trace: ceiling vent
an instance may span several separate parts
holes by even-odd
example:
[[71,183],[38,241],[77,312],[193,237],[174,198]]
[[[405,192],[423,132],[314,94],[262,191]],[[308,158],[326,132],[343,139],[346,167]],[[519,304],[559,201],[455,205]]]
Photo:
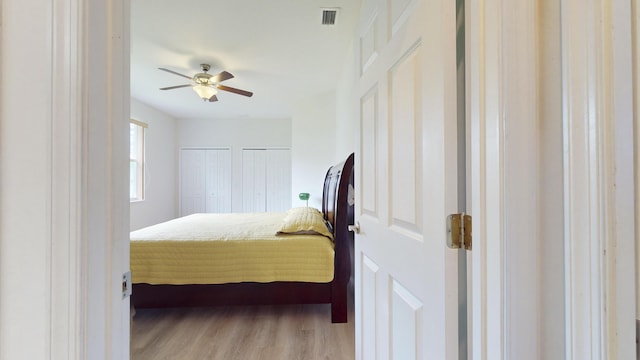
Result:
[[320,10],[322,10],[321,23],[323,25],[335,25],[337,21],[337,17],[339,9],[340,8],[324,8]]

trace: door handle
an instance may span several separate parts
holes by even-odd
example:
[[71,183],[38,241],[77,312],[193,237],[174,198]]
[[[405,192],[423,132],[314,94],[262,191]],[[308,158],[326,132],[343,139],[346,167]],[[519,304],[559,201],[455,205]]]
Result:
[[356,223],[352,225],[348,225],[348,230],[357,234],[361,233],[360,232],[360,226],[359,222],[356,222]]

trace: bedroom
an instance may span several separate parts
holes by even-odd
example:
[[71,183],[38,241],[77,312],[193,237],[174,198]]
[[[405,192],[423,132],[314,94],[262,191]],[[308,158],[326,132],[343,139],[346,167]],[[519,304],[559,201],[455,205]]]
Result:
[[[124,169],[112,161],[123,156],[120,146],[127,138],[117,130],[124,125],[110,121],[109,113],[124,121],[128,120],[128,73],[119,78],[127,49],[127,1],[94,2],[84,1],[52,2],[44,7],[41,1],[4,0],[2,18],[2,89],[0,93],[2,117],[2,211],[0,275],[0,358],[48,358],[50,353],[62,358],[123,358],[128,348],[129,300],[122,301],[120,278],[127,269],[120,241],[128,234],[128,203],[124,185],[113,179],[124,179]],[[616,81],[630,80],[631,63],[601,64],[597,60],[604,57],[618,61],[620,53],[598,48],[586,54],[595,68],[586,69],[583,57],[563,55],[579,54],[590,45],[603,39],[615,49],[629,51],[640,37],[631,34],[628,16],[632,11],[639,20],[639,8],[625,9],[622,1],[564,1],[562,13],[557,2],[548,1],[550,26],[543,33],[557,40],[552,66],[556,72],[544,78],[560,82],[562,71],[560,63],[583,74],[568,86],[575,98],[575,108],[586,112],[587,95],[602,99],[618,98],[627,112],[630,99],[617,91],[601,75],[616,75]],[[471,9],[468,31],[475,36],[470,45],[480,61],[470,74],[486,74],[486,84],[497,91],[488,93],[477,84],[472,89],[488,97],[478,99],[476,105],[488,111],[516,111],[520,104],[539,106],[537,100],[508,91],[527,83],[533,72],[515,70],[532,65],[517,61],[530,58],[530,33],[519,32],[520,26],[539,29],[537,20],[530,17],[532,2],[521,8],[514,2],[484,2]],[[603,331],[598,334],[566,333],[568,341],[574,341],[580,350],[589,351],[594,335],[598,341],[607,341],[606,329],[621,324],[626,341],[633,342],[627,322],[607,325],[596,323],[599,304],[593,301],[606,291],[560,306],[557,314],[538,308],[519,313],[520,298],[499,294],[478,305],[483,309],[533,317],[531,324],[508,316],[506,326],[532,324],[504,333],[496,323],[474,322],[479,330],[488,330],[488,343],[475,336],[476,349],[485,348],[490,357],[500,358],[503,348],[495,345],[506,339],[518,339],[520,345],[536,343],[536,334],[549,335],[551,329],[561,334],[552,338],[563,342],[562,333],[585,323],[575,323],[542,329],[539,314],[561,320],[564,309],[578,311],[577,319]],[[509,184],[526,186],[522,193],[534,193],[540,188],[516,181],[522,167],[502,172],[505,138],[492,138],[498,149],[488,159],[494,167],[486,168],[486,181],[505,176]],[[511,221],[525,222],[537,212],[508,211],[520,208],[522,198],[498,190],[509,188],[497,183],[491,188],[505,197],[506,209],[475,213],[501,222],[507,209]],[[581,190],[584,182],[597,183],[600,168],[569,162],[564,165],[585,175],[574,178],[572,185]],[[495,235],[493,245],[526,245],[530,242],[506,242],[523,236],[515,226]],[[591,285],[603,278],[589,277],[589,270],[566,274],[553,273],[557,279]],[[595,242],[601,238],[588,226],[590,219],[581,214],[569,223],[558,217],[556,222],[584,229]],[[487,253],[498,266],[504,265],[510,275],[531,273],[521,266],[515,268],[491,248]],[[529,112],[505,118],[506,125],[537,124]],[[578,131],[581,117],[557,115],[548,118]],[[623,25],[615,40],[594,14]],[[508,143],[519,156],[527,153],[528,134],[512,133],[526,141]],[[602,266],[575,250],[574,255],[591,271],[603,272]],[[509,351],[522,351],[520,358],[535,358],[535,347],[512,346]],[[486,280],[501,285],[504,272],[494,267]],[[559,34],[567,30],[569,23],[585,31],[568,32],[569,40],[559,44]],[[602,115],[593,119],[600,124],[611,118],[622,119],[605,107]],[[598,200],[594,193],[600,190],[614,197],[625,191],[611,193],[605,186],[597,186],[588,198]],[[560,112],[559,100],[569,92],[555,87],[556,111]],[[36,86],[24,80],[25,69],[45,86]],[[589,208],[605,224],[611,219],[597,210],[597,202]],[[627,144],[605,136],[604,148]],[[593,10],[614,4],[622,5],[614,11],[601,13]],[[562,160],[562,156],[545,145],[546,155]],[[627,270],[633,268],[633,259],[622,257]],[[505,285],[520,295],[529,294],[521,288]],[[575,201],[584,198],[583,194],[564,194]],[[561,131],[553,131],[551,137],[561,142]],[[517,265],[526,265],[531,253],[527,253]],[[501,49],[509,49],[500,59],[506,62],[495,61]],[[480,131],[500,128],[489,122]],[[618,290],[634,291],[632,286],[618,286]],[[600,128],[592,128],[597,139],[602,135]],[[92,132],[68,131],[88,127]],[[617,214],[633,214],[632,207]],[[582,352],[568,358],[582,359]],[[489,51],[478,55],[478,47]],[[29,13],[29,22],[20,15]],[[585,155],[578,147],[574,154]],[[622,169],[634,169],[633,164]]]
[[[188,192],[181,157],[200,151],[228,153],[229,163],[225,171],[229,173],[225,209],[216,212],[248,212],[246,191],[243,195],[243,153],[265,148],[272,152],[287,152],[290,159],[290,169],[283,169],[291,177],[285,186],[288,193],[278,206],[279,211],[307,204],[297,197],[300,192],[310,193],[309,205],[321,209],[323,179],[328,167],[345,157],[354,149],[355,121],[336,121],[336,84],[343,80],[344,63],[352,52],[351,38],[359,12],[359,2],[311,2],[302,4],[283,1],[256,8],[255,2],[229,3],[207,1],[184,3],[167,2],[158,7],[158,2],[139,0],[132,3],[131,24],[131,118],[146,123],[144,201],[132,201],[130,205],[130,230],[135,230],[192,213],[180,196]],[[224,81],[224,85],[253,91],[252,98],[220,91],[215,102],[204,102],[188,87],[161,92],[161,87],[185,84],[191,81],[157,68],[166,68],[189,76],[200,71],[200,63],[212,63],[210,74],[226,70],[235,77]],[[323,8],[337,9],[336,25],[321,25]],[[202,23],[205,19],[210,21],[207,32],[188,23]],[[200,19],[191,11],[194,7],[199,9]],[[136,350],[136,334],[134,330],[132,348]],[[287,33],[298,33],[295,38]]]
[[[336,92],[337,84],[348,80],[352,74],[341,74],[345,62],[351,54],[351,39],[359,13],[359,1],[316,1],[299,4],[287,0],[262,6],[257,2],[192,1],[186,4],[168,2],[159,7],[156,2],[140,0],[132,2],[131,27],[131,117],[149,124],[147,131],[145,201],[131,203],[131,231],[179,216],[179,148],[228,148],[232,154],[232,212],[242,212],[242,161],[242,148],[290,148],[291,164],[291,207],[303,204],[296,196],[301,192],[311,193],[309,204],[318,207],[321,199],[322,180],[327,167],[354,151],[355,123],[345,111],[336,111],[338,105],[345,109],[348,100]],[[200,63],[212,63],[211,73],[227,70],[236,77],[225,81],[225,85],[252,91],[254,95],[249,98],[226,92],[218,94],[219,102],[203,102],[190,88],[159,91],[160,87],[183,84],[185,79],[156,69],[162,67],[190,76],[199,71]],[[335,25],[321,25],[322,9],[338,9]]]
[[[554,329],[560,328],[558,327],[554,327]],[[295,191],[294,192],[295,194]]]

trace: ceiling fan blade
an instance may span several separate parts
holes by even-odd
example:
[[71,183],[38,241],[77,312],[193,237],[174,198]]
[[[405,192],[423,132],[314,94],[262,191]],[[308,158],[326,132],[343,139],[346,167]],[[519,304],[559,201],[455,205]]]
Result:
[[226,71],[222,71],[222,72],[212,76],[209,81],[213,83],[217,83],[233,78],[234,76],[230,73]]
[[254,94],[251,92],[222,85],[216,85],[217,88],[221,90],[230,92],[245,96],[250,97]]
[[180,76],[191,80],[192,78],[192,77],[178,73],[174,71],[164,68],[157,68],[160,70],[164,71]]
[[179,88],[187,87],[191,87],[193,85],[189,84],[185,84],[187,85],[182,85],[172,86],[168,87],[160,88],[160,90],[169,90]]
[[208,100],[209,102],[213,102],[218,101],[218,99],[216,95],[211,96]]

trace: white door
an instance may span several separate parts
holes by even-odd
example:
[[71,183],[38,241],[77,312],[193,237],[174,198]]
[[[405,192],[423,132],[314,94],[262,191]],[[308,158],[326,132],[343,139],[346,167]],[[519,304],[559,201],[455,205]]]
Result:
[[205,150],[181,149],[180,166],[180,215],[184,216],[195,213],[204,213],[206,208],[205,195]]
[[361,226],[355,242],[356,290],[356,359],[458,359],[458,307],[457,252],[446,247],[446,217],[457,210],[456,74],[455,1],[433,0],[402,0],[392,1],[364,0],[356,44],[360,68],[359,93],[360,144],[356,156],[356,219]]
[[227,149],[207,149],[205,157],[206,164],[205,169],[205,188],[206,194],[205,205],[207,213],[230,213],[232,209],[231,206],[232,179],[231,166],[231,151]]
[[195,213],[231,213],[231,153],[229,149],[181,149],[180,154],[180,215],[184,216]]
[[242,190],[243,202],[243,212],[264,212],[266,208],[266,194],[265,190],[266,184],[266,152],[263,150],[248,150],[246,148],[243,152]]
[[291,157],[289,149],[243,149],[242,187],[243,207],[243,212],[260,212],[287,211],[291,206]]
[[266,182],[265,186],[266,192],[266,212],[285,211],[291,207],[291,157],[289,149],[270,149],[266,151],[267,156],[266,161]]

